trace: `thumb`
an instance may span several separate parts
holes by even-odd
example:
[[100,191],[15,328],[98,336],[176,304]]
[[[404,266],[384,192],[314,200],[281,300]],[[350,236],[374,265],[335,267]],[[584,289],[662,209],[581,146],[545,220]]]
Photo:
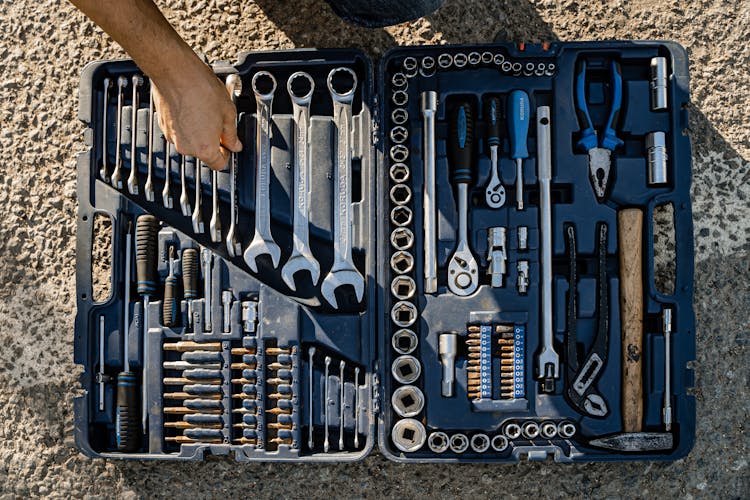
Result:
[[233,152],[241,152],[244,146],[238,137],[236,124],[236,120],[233,118],[230,120],[225,120],[223,126],[221,138],[221,144],[226,148]]

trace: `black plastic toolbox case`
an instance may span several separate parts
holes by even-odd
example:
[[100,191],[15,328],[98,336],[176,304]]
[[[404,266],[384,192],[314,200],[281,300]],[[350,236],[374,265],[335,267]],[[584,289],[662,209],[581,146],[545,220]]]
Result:
[[[376,73],[366,55],[351,49],[273,51],[242,54],[235,65],[220,60],[212,65],[220,79],[237,72],[242,77],[238,130],[245,148],[238,156],[238,229],[243,252],[253,237],[256,111],[250,80],[259,70],[271,71],[278,83],[273,104],[270,187],[272,234],[282,253],[276,269],[270,259],[259,259],[255,274],[240,256],[229,258],[225,244],[193,231],[190,218],[178,213],[179,155],[173,151],[169,158],[175,208],[164,208],[159,193],[165,177],[165,143],[156,123],[149,139],[148,82],[143,84],[135,134],[140,184],[146,176],[148,143],[153,149],[154,202],[100,179],[104,139],[109,166],[115,163],[117,102],[111,89],[104,104],[103,80],[139,73],[132,61],[100,61],[87,66],[82,75],[79,118],[86,124],[86,150],[78,156],[77,313],[75,325],[75,363],[82,365],[82,395],[75,400],[76,444],[91,457],[187,460],[202,459],[206,454],[233,455],[239,461],[353,461],[369,455],[377,439],[380,452],[396,461],[512,462],[525,459],[575,462],[682,458],[691,450],[696,427],[691,363],[695,359],[692,220],[690,199],[691,153],[687,135],[688,65],[684,48],[669,42],[577,42],[519,46],[506,44],[394,48],[383,57]],[[528,158],[523,161],[525,210],[514,209],[515,162],[509,158],[507,137],[500,145],[499,166],[509,200],[499,210],[486,207],[483,193],[490,174],[485,97],[506,97],[518,88],[530,97],[532,117],[537,106],[549,106],[552,126],[552,231],[554,344],[562,363],[552,394],[541,392],[534,361],[541,344],[540,214],[534,122],[529,129]],[[643,431],[659,433],[663,427],[665,341],[660,321],[663,307],[673,313],[671,364],[673,419],[669,449],[646,451],[615,451],[591,445],[593,439],[622,433],[621,396],[622,351],[619,314],[617,212],[632,205],[643,210],[643,353]],[[143,214],[153,214],[162,224],[158,238],[159,283],[168,276],[167,247],[205,249],[212,254],[212,315],[215,327],[222,318],[221,291],[231,291],[228,332],[203,330],[202,299],[193,300],[194,332],[185,329],[187,303],[179,301],[181,324],[171,328],[161,325],[162,283],[150,302],[147,335],[140,334],[143,309],[133,281],[128,310],[132,320],[128,345],[123,346],[124,232]],[[334,128],[326,80],[329,70],[342,66],[353,69],[359,79],[353,105],[352,187],[353,259],[365,282],[362,302],[346,292],[337,294],[340,310],[331,308],[319,291],[333,260]],[[606,417],[583,416],[566,399],[566,373],[566,227],[575,226],[578,258],[578,350],[589,347],[596,327],[596,222],[609,226],[606,250],[609,298],[608,354],[598,379],[598,390],[607,402]],[[587,174],[587,154],[576,148],[581,128],[576,117],[575,75],[578,59],[618,61],[622,69],[623,103],[616,130],[625,143],[613,153],[612,185],[605,202],[596,201]],[[311,187],[310,244],[320,264],[320,283],[298,276],[296,292],[287,287],[279,274],[292,249],[294,137],[291,102],[286,92],[286,79],[294,72],[307,71],[315,80],[310,123]],[[468,101],[474,111],[474,175],[469,188],[469,242],[480,268],[478,292],[460,298],[447,291],[445,269],[456,245],[457,211],[446,155],[449,114],[457,99]],[[218,342],[219,394],[212,402],[214,435],[205,441],[178,436],[183,422],[165,411],[177,391],[163,383],[185,357],[163,345],[180,341]],[[470,354],[465,344],[470,327],[485,328],[512,324],[520,370],[510,402],[494,388],[475,401],[468,394]],[[438,294],[423,291],[423,146],[420,92],[437,91],[436,168]],[[123,350],[137,374],[148,357],[147,431],[134,453],[116,450],[116,376],[123,368]],[[653,211],[661,205],[672,205],[674,229],[674,293],[666,296],[655,288]],[[92,253],[95,214],[111,217],[113,241],[111,251],[112,295],[103,302],[93,302]],[[416,415],[395,412],[392,396],[399,386],[392,364],[405,351],[417,359],[415,386],[424,398]],[[487,233],[489,226],[507,227],[507,268],[504,288],[490,287]],[[398,205],[410,208],[412,263],[402,272],[391,267],[393,229],[403,225],[390,214]],[[648,184],[645,136],[656,129],[666,133],[668,183],[655,187]],[[669,67],[667,111],[649,110],[649,60],[663,55]],[[454,396],[441,397],[442,370],[438,334],[457,332]],[[393,279],[402,275],[411,277],[417,289],[406,293],[418,313],[409,327],[395,325]],[[119,142],[124,174],[130,172],[132,101],[124,92]],[[404,163],[411,196],[395,205],[391,198],[393,163]],[[407,452],[394,445],[392,430],[396,422],[414,419],[423,429],[399,431],[419,446]],[[230,175],[224,170],[216,177],[222,226],[228,228]],[[288,368],[289,403],[279,407],[268,381],[279,372]],[[568,426],[569,435],[527,436],[527,422]],[[390,137],[394,108],[404,108],[407,139]],[[211,199],[211,174],[203,165],[201,179],[205,223]],[[253,348],[254,388],[238,382],[239,374]],[[405,327],[417,335],[416,347],[395,345],[392,335]],[[518,260],[528,262],[528,292],[517,292]],[[606,96],[588,106],[594,123],[606,119]],[[242,310],[248,303],[257,313],[257,323],[247,329]],[[392,147],[398,143],[409,145],[407,159],[393,158]],[[528,227],[527,249],[518,249],[517,227]],[[607,81],[596,79],[593,93],[607,91]],[[409,57],[419,62],[414,74],[403,67]],[[403,88],[405,101],[396,105],[392,95]],[[519,437],[508,436],[509,424],[519,424]],[[196,178],[185,180],[193,201]],[[438,432],[447,440],[444,447],[430,437]],[[450,66],[439,64],[441,54],[450,54]],[[433,67],[424,68],[424,58],[432,58]],[[108,111],[103,135],[103,103]]]

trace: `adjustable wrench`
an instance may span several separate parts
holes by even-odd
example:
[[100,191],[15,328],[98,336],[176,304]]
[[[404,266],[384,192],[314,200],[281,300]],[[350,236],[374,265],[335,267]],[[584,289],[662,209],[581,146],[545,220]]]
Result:
[[218,182],[218,171],[212,169],[212,215],[210,220],[209,229],[210,237],[212,242],[221,242],[221,224],[219,216],[219,205]]
[[165,157],[164,161],[165,169],[165,175],[164,186],[162,192],[163,206],[169,209],[173,209],[173,201],[170,190],[171,182],[171,162],[172,144],[165,140]]
[[131,131],[131,157],[130,174],[127,183],[129,193],[133,195],[139,195],[137,155],[137,116],[139,105],[139,89],[143,82],[142,76],[136,74],[132,76],[132,108]]
[[144,188],[146,200],[150,202],[154,202],[154,192],[152,176],[153,174],[153,144],[154,120],[153,83],[150,83],[149,94],[149,111],[148,115],[149,119],[148,132],[148,142],[147,165],[147,179]]
[[[310,115],[310,103],[314,88],[314,82],[308,73],[298,72],[290,76],[287,82],[287,89],[293,104],[295,158],[294,163],[294,178],[293,185],[295,190],[293,214],[293,247],[291,255],[282,269],[282,278],[290,289],[296,290],[294,275],[300,271],[309,271],[313,285],[317,284],[320,274],[320,267],[318,262],[312,254],[309,244],[309,217],[310,191],[309,182],[310,174],[309,137]],[[293,92],[293,82],[299,79],[307,80],[309,91],[301,97]]]
[[[230,257],[237,257],[241,252],[241,246],[237,238],[237,234],[236,230],[238,213],[237,189],[238,175],[237,154],[231,151],[229,160],[230,174],[230,224],[226,238],[226,244],[228,253]],[[230,74],[226,80],[226,87],[236,108],[237,100],[242,90],[242,84],[240,76],[236,74]],[[238,125],[239,123],[239,111],[238,113]]]
[[122,168],[121,145],[122,110],[123,100],[123,90],[127,85],[128,81],[126,77],[120,76],[117,81],[118,92],[117,103],[116,130],[116,152],[115,167],[111,177],[112,186],[119,190],[122,190]]
[[192,216],[192,221],[193,231],[197,234],[202,234],[204,231],[204,225],[202,211],[202,193],[201,170],[201,161],[196,158],[195,177],[195,207]]
[[[253,76],[252,83],[252,88],[255,95],[257,108],[256,147],[255,226],[253,238],[244,253],[244,259],[251,270],[257,272],[256,258],[265,254],[270,255],[274,269],[278,266],[281,252],[279,246],[274,242],[271,231],[270,216],[270,194],[269,190],[271,161],[270,126],[273,99],[276,88],[276,81],[272,74],[266,71],[260,71]],[[263,94],[258,88],[258,82],[260,78],[270,81],[272,86],[269,92]]]
[[107,117],[109,94],[109,90],[112,85],[112,81],[108,78],[104,78],[103,85],[102,123],[102,162],[100,170],[100,178],[105,182],[109,183],[110,179],[108,170],[107,145]]
[[181,166],[180,170],[181,186],[180,205],[183,216],[187,217],[191,217],[192,213],[188,192],[187,190],[186,173],[187,166],[186,161],[186,155],[181,155]]
[[[351,209],[352,103],[357,85],[357,78],[355,72],[349,68],[341,67],[332,69],[327,78],[327,84],[333,103],[333,121],[336,127],[337,135],[335,142],[334,157],[336,161],[334,179],[335,190],[333,231],[334,237],[334,259],[332,267],[321,286],[322,295],[334,308],[338,308],[335,291],[339,286],[349,285],[353,286],[358,303],[362,300],[364,291],[364,279],[354,265],[352,258],[352,218]],[[333,76],[338,73],[348,73],[352,80],[352,87],[343,93],[339,93],[333,86]]]

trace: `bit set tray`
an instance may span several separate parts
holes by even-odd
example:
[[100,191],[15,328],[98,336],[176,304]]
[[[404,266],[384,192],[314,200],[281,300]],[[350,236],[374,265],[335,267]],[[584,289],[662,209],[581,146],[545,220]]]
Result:
[[[506,44],[396,48],[385,55],[376,70],[365,55],[350,48],[243,53],[234,65],[220,60],[212,65],[238,109],[238,133],[244,147],[219,173],[176,151],[160,131],[149,80],[131,61],[101,61],[88,65],[82,75],[79,118],[86,124],[86,150],[78,156],[77,302],[75,360],[82,368],[83,395],[75,399],[76,443],[83,452],[94,457],[198,461],[208,454],[234,456],[237,461],[353,461],[367,456],[375,447],[392,460],[502,462],[552,459],[563,462],[680,458],[690,452],[695,432],[692,362],[695,358],[692,225],[690,199],[690,143],[687,134],[688,70],[685,49],[668,42],[592,42],[519,45]],[[662,208],[671,209],[673,291],[658,289],[654,237]],[[102,260],[108,270],[111,294],[95,300],[94,285]],[[110,247],[95,254],[100,219],[109,222]]]

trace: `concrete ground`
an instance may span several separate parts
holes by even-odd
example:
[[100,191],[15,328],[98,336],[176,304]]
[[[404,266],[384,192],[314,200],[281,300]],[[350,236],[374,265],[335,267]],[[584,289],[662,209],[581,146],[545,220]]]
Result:
[[691,456],[675,463],[603,464],[568,466],[547,463],[510,466],[396,465],[377,455],[353,465],[242,465],[219,458],[196,464],[118,462],[86,459],[72,445],[72,399],[78,387],[73,356],[75,214],[75,153],[82,148],[82,127],[77,120],[79,70],[90,60],[123,57],[123,50],[66,2],[47,0],[0,1],[0,242],[0,498],[51,496],[140,497],[425,497],[482,496],[531,497],[694,497],[747,498],[750,493],[747,428],[748,388],[750,206],[750,137],[748,115],[750,108],[750,0],[617,0],[606,2],[579,0],[448,0],[438,12],[412,23],[376,30],[357,29],[339,20],[322,0],[271,1],[185,0],[161,1],[165,14],[192,46],[215,58],[231,58],[241,50],[304,47],[361,47],[375,56],[398,44],[489,42],[500,29],[513,41],[633,38],[675,40],[688,48],[692,67],[691,133],[694,147],[693,188],[696,257],[695,298],[698,349],[695,393],[698,403],[698,438]]

